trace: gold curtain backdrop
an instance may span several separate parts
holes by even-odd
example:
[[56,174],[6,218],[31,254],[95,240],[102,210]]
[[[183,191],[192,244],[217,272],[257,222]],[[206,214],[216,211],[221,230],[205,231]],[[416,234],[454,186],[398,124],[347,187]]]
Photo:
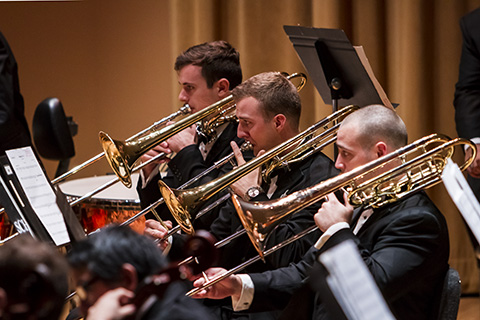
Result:
[[[193,44],[220,39],[228,40],[239,50],[245,79],[257,73],[274,70],[292,72],[306,72],[283,29],[283,25],[295,25],[343,29],[353,45],[362,45],[375,74],[391,101],[399,104],[397,111],[406,123],[411,141],[434,132],[447,134],[452,137],[457,136],[454,121],[453,94],[458,75],[458,67],[461,48],[461,35],[458,24],[459,18],[480,5],[480,1],[422,0],[231,0],[170,0],[171,31],[172,41],[171,53],[173,59],[180,52]],[[443,185],[437,185],[428,192],[447,218],[451,242],[450,264],[461,274],[463,292],[478,292],[479,286],[478,272],[472,246],[467,234],[460,214],[451,200]],[[302,127],[312,124],[331,112],[331,106],[325,104],[310,81],[308,87],[301,92],[303,106]],[[177,102],[177,96],[172,95],[172,106]]]
[[[36,105],[46,97],[53,96],[61,99],[67,115],[72,115],[79,126],[78,135],[74,137],[76,156],[71,160],[70,168],[101,152],[97,134],[101,129],[116,139],[125,139],[180,107],[178,99],[179,88],[173,66],[174,58],[188,47],[202,42],[223,39],[229,41],[240,51],[244,78],[266,71],[306,72],[283,28],[284,24],[343,29],[353,45],[362,45],[375,74],[391,101],[399,104],[397,111],[406,123],[411,141],[434,132],[456,137],[453,101],[454,87],[457,80],[462,40],[459,25],[459,17],[480,6],[480,0],[141,0],[85,0],[81,1],[44,1],[0,2],[0,29],[9,42],[19,66],[20,89],[25,100],[25,112],[30,125]],[[447,219],[451,243],[450,264],[460,272],[463,293],[478,292],[480,281],[472,246],[459,213],[441,184],[428,191]],[[302,129],[331,113],[331,105],[325,105],[310,80],[301,94],[303,104]],[[111,171],[104,160],[78,175],[82,177]],[[43,159],[49,175],[52,179],[58,162]]]

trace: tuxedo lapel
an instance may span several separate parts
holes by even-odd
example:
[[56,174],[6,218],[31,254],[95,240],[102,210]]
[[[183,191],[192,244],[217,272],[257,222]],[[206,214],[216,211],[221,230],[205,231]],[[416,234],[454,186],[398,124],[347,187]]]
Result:
[[364,224],[359,230],[357,234],[357,236],[358,236],[367,230],[370,226],[383,217],[391,212],[391,206],[386,207],[388,208],[380,208],[374,209],[372,214]]
[[[271,198],[276,199],[291,193],[298,190],[292,189],[288,189],[292,186],[298,185],[301,180],[304,179],[305,174],[304,173],[305,169],[309,168],[312,161],[312,156],[306,161],[301,166],[300,170],[295,170],[293,167],[291,170],[287,168],[281,169],[278,170],[278,174],[279,178],[277,179],[278,183],[277,184],[277,188],[273,194]],[[297,174],[292,174],[292,172],[297,172]]]
[[363,206],[357,208],[355,208],[353,213],[352,220],[350,224],[352,230],[354,230],[356,225],[357,225],[359,219],[363,210]]

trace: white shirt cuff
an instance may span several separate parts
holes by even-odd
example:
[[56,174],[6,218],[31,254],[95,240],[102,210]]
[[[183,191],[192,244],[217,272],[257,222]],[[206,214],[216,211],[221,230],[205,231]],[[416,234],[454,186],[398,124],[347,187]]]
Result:
[[350,228],[349,224],[346,222],[339,222],[329,227],[314,245],[316,249],[321,249],[325,243],[331,236],[337,232],[342,229],[346,229]]
[[249,309],[251,304],[253,300],[254,292],[254,285],[249,275],[245,274],[240,274],[236,275],[239,276],[242,282],[242,289],[241,294],[238,300],[236,299],[232,296],[232,306],[234,311],[241,311]]

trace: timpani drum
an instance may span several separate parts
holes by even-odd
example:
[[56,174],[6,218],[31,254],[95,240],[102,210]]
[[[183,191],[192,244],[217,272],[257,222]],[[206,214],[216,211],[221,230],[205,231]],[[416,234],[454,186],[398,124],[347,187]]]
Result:
[[[111,223],[121,223],[133,216],[141,210],[140,203],[135,187],[139,178],[139,174],[132,174],[132,188],[127,188],[120,182],[98,193],[91,198],[83,201],[72,207],[84,229],[87,234]],[[81,197],[91,191],[115,178],[114,174],[113,175],[97,176],[72,180],[59,184],[60,188],[70,202]],[[130,225],[136,232],[143,233],[145,221],[145,217],[141,217]]]
[[[4,213],[0,213],[0,240],[3,240],[7,238],[12,235],[14,231],[13,229],[13,225],[10,221],[5,211],[2,212]],[[1,205],[0,207],[1,209]]]

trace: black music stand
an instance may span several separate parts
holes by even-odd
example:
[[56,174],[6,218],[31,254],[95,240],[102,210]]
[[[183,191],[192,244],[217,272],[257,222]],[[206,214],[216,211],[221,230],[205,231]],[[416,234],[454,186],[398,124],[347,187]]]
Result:
[[[37,238],[41,241],[53,243],[53,239],[43,224],[34,210],[22,186],[11,165],[7,156],[0,156],[0,201],[4,207],[5,212],[14,226],[17,232],[22,233],[30,233],[33,237]],[[62,215],[64,221],[60,222],[65,224],[70,240],[72,243],[85,237],[85,233],[67,200],[64,194],[58,189],[53,189],[55,196],[55,200]],[[33,159],[38,162],[44,174],[46,175],[43,165],[35,154]],[[53,188],[50,183],[48,184]]]
[[353,104],[362,107],[371,104],[391,105],[386,96],[382,99],[380,91],[381,87],[376,88],[375,84],[379,85],[372,72],[365,57],[363,62],[345,34],[343,30],[305,27],[299,26],[284,26],[284,30],[289,37],[296,51],[325,104],[332,104],[333,113],[338,110],[338,104],[347,105]]

